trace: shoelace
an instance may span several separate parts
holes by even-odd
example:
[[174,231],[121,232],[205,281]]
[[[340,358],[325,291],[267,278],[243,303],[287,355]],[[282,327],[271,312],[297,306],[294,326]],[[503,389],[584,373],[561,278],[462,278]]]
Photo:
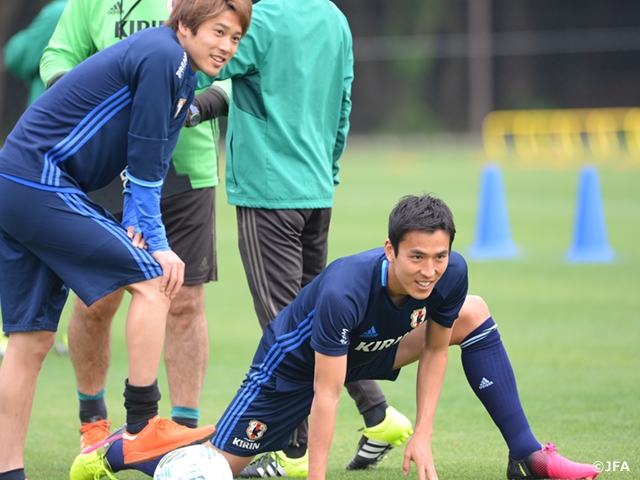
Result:
[[159,429],[168,430],[183,430],[188,428],[175,422],[169,419],[164,418],[160,417],[156,422],[156,424]]
[[81,434],[81,448],[81,452],[90,451],[94,445],[98,444],[111,435],[111,431],[112,423],[108,420],[104,419],[97,422],[83,424],[79,430]]
[[117,478],[108,470],[104,464],[104,459],[102,456],[98,456],[95,460],[85,465],[89,471],[95,469],[94,474],[94,480],[99,480],[105,476],[112,480],[117,480]]
[[90,430],[96,429],[105,430],[110,432],[112,426],[112,422],[108,420],[102,420],[92,423],[86,423],[82,424],[79,430],[82,434]]
[[284,467],[286,463],[278,454],[277,452],[274,452],[274,457],[276,464],[284,468]]
[[547,443],[543,450],[549,453],[553,453],[557,451],[558,450],[556,446],[555,445],[551,443]]

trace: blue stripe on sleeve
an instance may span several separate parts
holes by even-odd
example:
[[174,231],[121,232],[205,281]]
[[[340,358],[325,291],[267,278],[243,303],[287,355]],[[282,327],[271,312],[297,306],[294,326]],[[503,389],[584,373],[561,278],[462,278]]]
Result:
[[162,275],[162,269],[145,250],[134,247],[126,232],[121,226],[117,225],[112,221],[106,218],[85,204],[81,196],[74,194],[58,193],[58,196],[72,209],[78,213],[93,220],[119,240],[129,251],[138,264],[146,279],[150,279]]
[[131,95],[128,86],[125,86],[100,104],[89,113],[74,129],[69,135],[45,154],[43,171],[41,177],[41,181],[43,184],[59,186],[60,172],[56,165],[65,160],[76,152],[93,137],[98,130],[110,119],[125,107],[131,103]]
[[154,182],[145,181],[137,178],[131,175],[127,169],[126,174],[127,178],[133,183],[146,187],[152,188],[161,187],[163,184],[163,180],[161,180]]

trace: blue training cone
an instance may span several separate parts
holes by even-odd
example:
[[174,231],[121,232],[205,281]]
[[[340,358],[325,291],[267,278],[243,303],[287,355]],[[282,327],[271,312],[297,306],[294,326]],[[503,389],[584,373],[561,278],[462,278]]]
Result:
[[568,261],[574,263],[608,263],[614,260],[615,254],[608,243],[597,169],[591,166],[583,167],[580,177],[577,206],[574,229],[573,243],[566,256]]
[[476,237],[475,241],[468,251],[468,256],[473,259],[511,259],[517,257],[519,249],[511,239],[505,196],[501,172],[497,165],[489,164],[484,169],[482,175]]

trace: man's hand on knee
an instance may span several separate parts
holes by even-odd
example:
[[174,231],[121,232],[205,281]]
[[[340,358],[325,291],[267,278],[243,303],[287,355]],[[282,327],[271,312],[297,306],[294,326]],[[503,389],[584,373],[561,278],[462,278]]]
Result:
[[171,250],[162,250],[151,253],[153,257],[160,265],[163,271],[160,289],[166,296],[172,299],[177,295],[184,281],[185,263]]

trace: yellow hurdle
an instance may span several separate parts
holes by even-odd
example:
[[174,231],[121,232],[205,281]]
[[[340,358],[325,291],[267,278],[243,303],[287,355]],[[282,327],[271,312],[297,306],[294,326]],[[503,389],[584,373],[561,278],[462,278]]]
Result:
[[528,162],[551,161],[558,165],[581,160],[588,156],[591,160],[609,161],[631,156],[634,163],[640,161],[640,108],[604,108],[600,109],[530,110],[502,110],[490,112],[484,119],[482,129],[484,147],[487,157],[494,160],[500,160],[514,158]]

